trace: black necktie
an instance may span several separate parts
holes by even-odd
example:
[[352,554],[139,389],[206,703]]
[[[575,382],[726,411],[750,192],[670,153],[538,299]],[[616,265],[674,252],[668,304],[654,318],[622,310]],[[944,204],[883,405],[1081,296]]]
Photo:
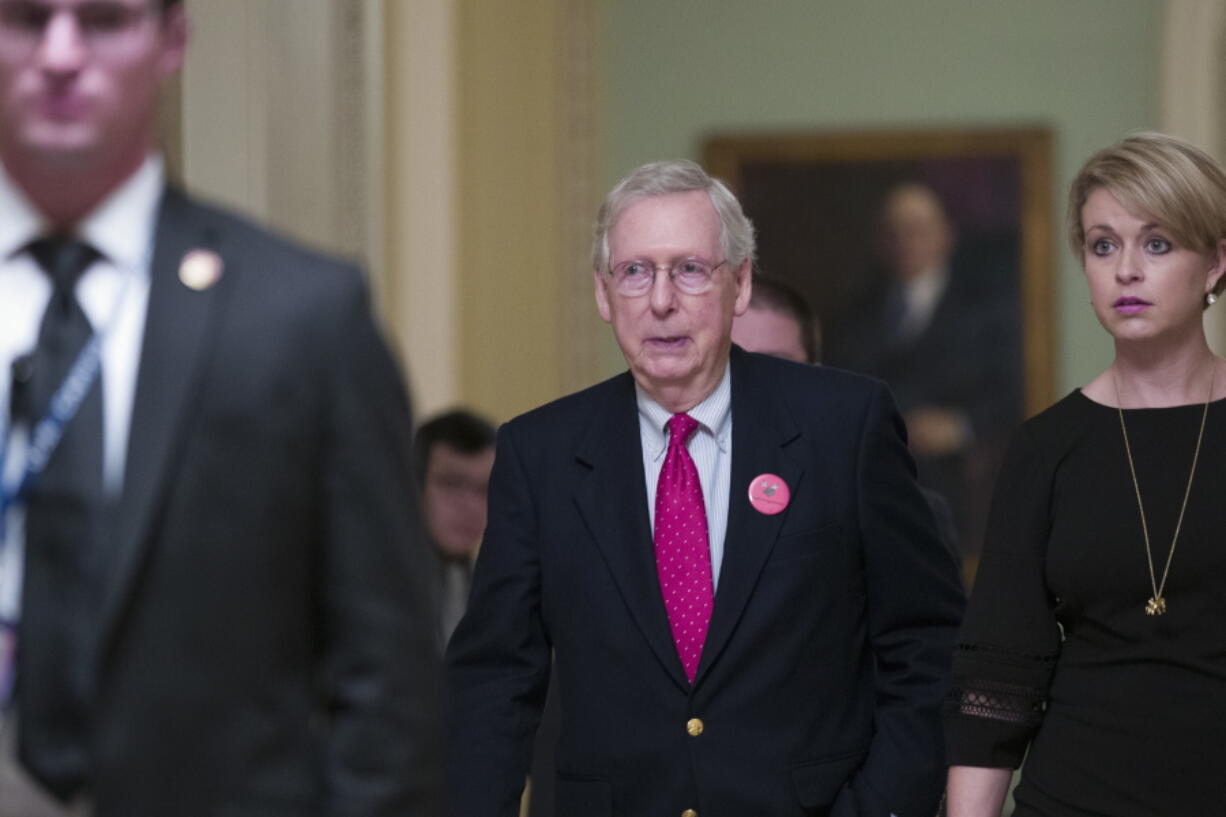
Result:
[[[96,379],[26,500],[25,561],[17,667],[18,757],[34,777],[65,802],[84,787],[88,768],[87,744],[94,657],[93,625],[97,616],[101,569],[99,548],[102,501],[103,439],[101,385]],[[78,278],[98,256],[90,246],[72,238],[52,237],[35,240],[27,248],[52,281],[53,292],[42,321],[36,348],[31,357],[25,420],[31,429],[47,414],[52,398],[94,331],[73,293]]]

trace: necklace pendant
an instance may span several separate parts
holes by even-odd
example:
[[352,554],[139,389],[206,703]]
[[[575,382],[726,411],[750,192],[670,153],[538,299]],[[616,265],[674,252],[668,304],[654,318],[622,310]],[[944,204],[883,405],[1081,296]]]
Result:
[[1167,605],[1164,597],[1160,595],[1149,599],[1145,607],[1146,614],[1152,616],[1165,614],[1167,611]]

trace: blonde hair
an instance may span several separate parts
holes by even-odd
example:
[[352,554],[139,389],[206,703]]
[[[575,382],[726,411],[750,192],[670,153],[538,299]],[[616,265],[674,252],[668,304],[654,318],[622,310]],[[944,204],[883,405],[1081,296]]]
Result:
[[[1091,155],[1070,187],[1067,215],[1068,238],[1074,255],[1082,259],[1085,236],[1080,214],[1089,196],[1097,189],[1105,189],[1128,210],[1154,219],[1170,232],[1173,239],[1179,246],[1207,254],[1216,253],[1219,242],[1226,239],[1226,174],[1215,160],[1193,145],[1170,135],[1154,132],[1141,132],[1128,137]],[[1226,287],[1226,275],[1214,287],[1218,294]]]

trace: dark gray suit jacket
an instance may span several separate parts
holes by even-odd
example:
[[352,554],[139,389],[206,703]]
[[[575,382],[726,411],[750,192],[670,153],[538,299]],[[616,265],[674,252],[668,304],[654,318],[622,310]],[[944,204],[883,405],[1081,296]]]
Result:
[[[373,324],[360,271],[296,247],[230,215],[205,207],[170,188],[161,205],[152,264],[152,284],[133,413],[123,494],[113,518],[113,564],[98,632],[92,792],[98,817],[253,817],[279,815],[433,815],[436,773],[436,644],[427,595],[427,556],[418,528],[409,454],[411,419],[401,380]],[[179,261],[192,249],[207,249],[221,257],[225,270],[216,285],[198,292],[179,282]]]

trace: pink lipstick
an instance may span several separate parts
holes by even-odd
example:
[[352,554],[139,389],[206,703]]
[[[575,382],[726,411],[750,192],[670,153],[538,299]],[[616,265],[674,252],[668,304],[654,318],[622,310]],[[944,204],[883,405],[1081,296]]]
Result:
[[1130,296],[1124,296],[1116,300],[1113,304],[1113,308],[1119,313],[1125,315],[1134,315],[1153,305],[1151,303],[1142,299]]

